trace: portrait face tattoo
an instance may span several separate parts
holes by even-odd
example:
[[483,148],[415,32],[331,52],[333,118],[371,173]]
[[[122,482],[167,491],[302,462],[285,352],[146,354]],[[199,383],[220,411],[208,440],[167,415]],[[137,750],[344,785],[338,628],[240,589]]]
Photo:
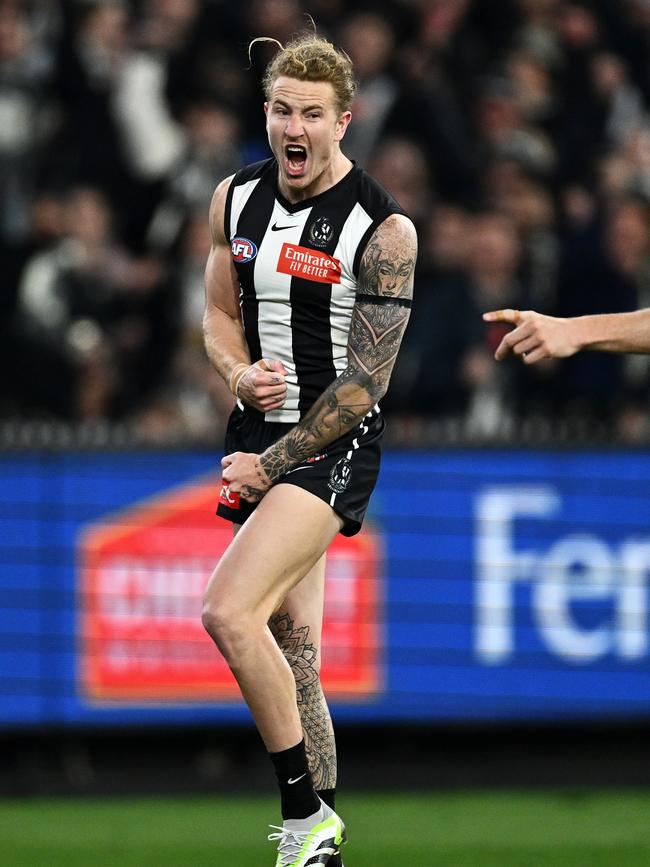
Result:
[[402,297],[409,288],[413,270],[413,262],[404,260],[404,255],[396,251],[388,250],[371,244],[368,250],[370,260],[365,283],[376,285],[376,294],[391,297]]

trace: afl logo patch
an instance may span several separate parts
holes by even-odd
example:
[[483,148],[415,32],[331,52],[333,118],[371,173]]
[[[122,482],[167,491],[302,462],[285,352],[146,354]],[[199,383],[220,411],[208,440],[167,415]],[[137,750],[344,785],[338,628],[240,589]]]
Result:
[[331,470],[328,485],[331,490],[338,494],[344,492],[350,484],[352,473],[350,462],[347,458],[341,458]]
[[234,261],[242,263],[247,262],[255,258],[258,251],[256,245],[248,239],[237,235],[232,241],[231,246],[231,250]]
[[329,219],[323,216],[315,220],[310,229],[309,238],[310,242],[315,246],[320,247],[326,246],[333,236],[333,228]]

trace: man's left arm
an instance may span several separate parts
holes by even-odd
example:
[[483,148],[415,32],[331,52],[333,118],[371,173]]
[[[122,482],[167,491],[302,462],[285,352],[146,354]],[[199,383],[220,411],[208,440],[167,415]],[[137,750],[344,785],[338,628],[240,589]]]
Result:
[[300,422],[283,437],[259,455],[236,453],[223,458],[223,477],[233,491],[242,493],[243,498],[253,502],[261,499],[268,488],[289,470],[307,458],[313,456],[358,424],[385,394],[410,313],[417,248],[417,239],[413,223],[403,215],[391,215],[376,230],[369,241],[360,262],[357,296],[352,315],[348,344],[348,364],[345,370],[323,393]]

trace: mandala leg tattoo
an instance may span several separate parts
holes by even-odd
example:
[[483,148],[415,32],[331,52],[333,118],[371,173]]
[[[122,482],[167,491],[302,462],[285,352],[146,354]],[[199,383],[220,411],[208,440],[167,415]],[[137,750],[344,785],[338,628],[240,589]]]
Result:
[[316,662],[317,658],[316,646],[309,642],[309,626],[296,627],[292,618],[286,613],[273,615],[269,623],[269,627],[292,670],[296,683],[297,702],[304,734],[307,755],[315,789],[319,790],[336,788],[336,748],[332,723],[329,711],[322,689]]

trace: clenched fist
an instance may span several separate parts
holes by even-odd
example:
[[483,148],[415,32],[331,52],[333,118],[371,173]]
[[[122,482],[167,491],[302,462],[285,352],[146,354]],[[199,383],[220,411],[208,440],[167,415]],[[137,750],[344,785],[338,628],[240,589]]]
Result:
[[230,387],[235,396],[253,408],[265,413],[282,407],[286,399],[287,387],[285,379],[287,372],[280,360],[263,358],[253,364],[249,365],[242,364],[235,367],[230,375]]

